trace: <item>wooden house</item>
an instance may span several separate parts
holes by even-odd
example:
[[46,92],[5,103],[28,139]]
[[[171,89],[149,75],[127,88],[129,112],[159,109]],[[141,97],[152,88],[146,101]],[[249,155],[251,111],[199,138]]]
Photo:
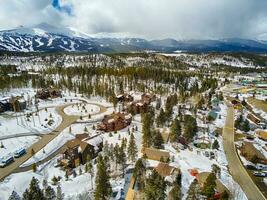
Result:
[[[220,180],[217,179],[215,180],[216,184],[216,192],[213,198],[214,199],[220,199],[222,193],[226,191],[229,195],[230,194],[229,190],[226,187]],[[205,186],[204,185],[207,179],[210,174],[210,172],[201,172],[196,175],[196,178],[198,182],[199,183],[201,188]]]
[[255,163],[267,164],[267,160],[264,156],[253,144],[254,143],[248,142],[244,142],[240,149],[241,155],[247,159],[248,160]]
[[256,124],[259,124],[261,121],[259,118],[254,115],[250,113],[247,115],[247,118],[251,121]]
[[142,148],[141,153],[149,159],[159,161],[165,161],[170,160],[170,155],[168,151],[161,150],[152,148]]
[[43,88],[37,91],[36,96],[36,98],[43,99],[43,100],[51,98],[55,98],[62,97],[61,91],[51,87],[47,88]]
[[117,95],[116,97],[118,102],[122,102],[126,103],[131,102],[134,100],[133,96],[132,96],[129,94],[120,94],[122,95]]
[[127,113],[123,113],[117,112],[119,113],[114,113],[110,115],[105,115],[103,120],[102,120],[101,124],[98,125],[98,129],[106,132],[117,131],[127,127],[127,126],[131,124],[132,119],[132,115]]
[[77,138],[69,141],[65,144],[64,149],[60,163],[62,166],[71,168],[75,168],[82,164],[85,164],[88,160],[89,159],[95,158],[100,151],[102,151],[103,145],[103,141],[102,137],[97,135],[93,137],[81,140]]
[[178,174],[181,174],[181,171],[178,169],[174,167],[173,167],[166,163],[160,162],[155,168],[155,169],[161,177],[162,177],[166,180],[171,183],[174,182]]
[[141,100],[137,100],[139,101],[135,101],[128,104],[127,109],[128,112],[134,114],[138,114],[147,112],[149,109],[149,103],[145,101]]
[[150,104],[152,102],[156,100],[156,95],[148,93],[145,93],[141,95],[141,100]]
[[262,140],[267,141],[267,131],[262,130],[258,130],[260,131],[257,131],[257,136]]

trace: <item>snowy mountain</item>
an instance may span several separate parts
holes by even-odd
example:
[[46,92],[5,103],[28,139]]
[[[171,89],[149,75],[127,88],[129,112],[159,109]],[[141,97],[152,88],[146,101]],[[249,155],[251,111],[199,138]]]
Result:
[[103,52],[121,52],[142,51],[149,50],[153,51],[172,52],[179,50],[179,51],[200,52],[209,52],[213,51],[220,52],[252,52],[267,53],[267,42],[259,40],[233,39],[217,40],[199,40],[177,41],[173,39],[154,40],[150,41],[144,39],[136,38],[104,37],[106,36],[101,34],[101,37],[91,36],[87,34],[70,27],[55,27],[46,23],[42,23],[35,26],[29,27],[21,27],[10,30],[0,31],[0,51],[41,52],[58,52],[62,51],[81,52],[92,52],[96,53]]

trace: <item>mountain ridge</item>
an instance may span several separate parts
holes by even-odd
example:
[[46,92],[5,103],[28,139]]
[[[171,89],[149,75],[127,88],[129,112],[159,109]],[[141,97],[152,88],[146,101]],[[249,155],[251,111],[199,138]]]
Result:
[[186,40],[180,41],[170,38],[158,40],[148,40],[140,38],[130,37],[115,37],[117,38],[103,36],[99,37],[95,37],[77,30],[71,27],[57,27],[44,23],[42,23],[32,27],[20,27],[13,29],[0,31],[0,51],[41,52],[58,52],[62,51],[75,52],[91,52],[95,53],[112,52],[150,51],[173,52],[177,51],[194,52],[244,52],[267,53],[267,42],[265,41],[248,39],[235,38],[231,38],[219,40]]

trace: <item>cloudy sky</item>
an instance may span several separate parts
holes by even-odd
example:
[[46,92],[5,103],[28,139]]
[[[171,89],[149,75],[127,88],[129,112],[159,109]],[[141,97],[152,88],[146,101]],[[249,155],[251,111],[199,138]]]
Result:
[[184,39],[217,39],[234,37],[245,38],[252,38],[267,37],[267,0],[1,0],[0,13],[0,30],[9,29],[22,25],[29,26],[43,22],[58,26],[70,26],[90,34],[95,34],[100,32],[113,33],[122,33],[129,36],[143,37],[149,39],[167,38]]

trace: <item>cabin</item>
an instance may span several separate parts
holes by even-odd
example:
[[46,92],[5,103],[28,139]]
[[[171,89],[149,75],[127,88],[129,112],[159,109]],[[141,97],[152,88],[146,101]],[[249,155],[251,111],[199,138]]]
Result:
[[247,118],[251,121],[256,124],[259,124],[261,121],[259,118],[254,115],[250,113],[247,115]]
[[129,94],[120,94],[122,95],[117,95],[116,97],[118,102],[122,102],[120,103],[125,102],[125,103],[132,102],[134,99],[134,97]]
[[103,140],[101,136],[98,135],[93,137],[81,140],[77,139],[77,138],[70,140],[65,144],[61,159],[59,161],[60,165],[66,168],[75,168],[82,164],[84,164],[89,160],[96,157],[99,152],[102,151],[103,145]]
[[24,98],[19,96],[15,96],[17,97],[7,97],[0,99],[0,113],[2,113],[8,111],[12,111],[19,112],[25,109],[26,109],[27,105],[27,104]]
[[154,101],[156,100],[156,95],[148,93],[145,93],[141,95],[141,100],[148,103],[149,104]]
[[231,101],[232,105],[233,105],[234,109],[240,110],[242,107],[242,105],[240,101],[236,99],[235,99]]
[[37,91],[36,96],[36,98],[44,100],[51,98],[55,98],[62,97],[62,95],[61,91],[51,87],[47,88],[43,88]]
[[260,131],[257,131],[257,134],[258,138],[267,142],[267,131],[262,130],[258,130]]
[[105,115],[103,120],[102,120],[101,124],[98,125],[98,130],[104,131],[106,132],[117,131],[122,129],[125,128],[131,124],[132,119],[132,115],[128,113],[123,113],[119,112],[117,113],[113,113],[110,115]]
[[155,169],[161,177],[162,177],[169,182],[172,183],[174,182],[177,176],[177,175],[181,174],[181,171],[178,169],[174,167],[173,167],[166,163],[160,162],[155,168]]
[[[221,195],[225,192],[227,192],[230,196],[230,192],[226,187],[220,180],[217,179],[215,180],[216,184],[216,192],[213,198],[216,199],[220,199]],[[201,188],[203,188],[205,183],[207,179],[210,174],[210,172],[201,172],[196,175],[196,178]]]
[[135,101],[128,104],[127,109],[128,112],[133,114],[137,114],[144,113],[148,112],[149,108],[149,103],[145,101],[141,100],[137,100],[139,101]]
[[247,159],[248,160],[254,163],[256,163],[267,164],[267,160],[264,156],[253,144],[253,143],[248,142],[244,142],[240,149],[241,155]]
[[170,160],[170,155],[168,151],[161,150],[152,148],[142,148],[141,153],[149,159],[159,161],[165,161],[163,162]]

